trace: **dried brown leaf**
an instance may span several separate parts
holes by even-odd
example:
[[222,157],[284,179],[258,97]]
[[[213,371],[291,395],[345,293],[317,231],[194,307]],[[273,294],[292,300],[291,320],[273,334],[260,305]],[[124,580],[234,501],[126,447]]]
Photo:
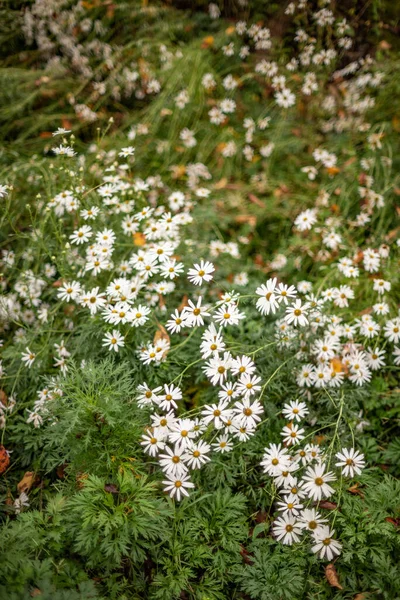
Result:
[[17,484],[17,488],[19,492],[20,493],[24,492],[25,493],[29,492],[35,480],[36,476],[34,472],[26,472],[23,477],[21,481]]
[[338,575],[335,567],[333,563],[329,563],[325,568],[325,575],[328,582],[332,587],[335,587],[341,590],[343,589],[339,581]]

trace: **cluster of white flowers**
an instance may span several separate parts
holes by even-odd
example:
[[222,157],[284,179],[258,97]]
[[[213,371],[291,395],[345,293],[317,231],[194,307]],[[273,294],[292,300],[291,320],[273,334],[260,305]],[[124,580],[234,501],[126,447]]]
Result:
[[[148,453],[152,456],[159,455],[160,466],[168,477],[166,491],[179,500],[184,495],[188,495],[187,488],[194,487],[189,478],[189,470],[200,467],[210,459],[210,452],[226,453],[233,449],[233,441],[244,442],[254,435],[263,413],[263,407],[258,397],[261,389],[261,378],[255,373],[256,366],[250,355],[233,356],[226,346],[223,334],[224,327],[238,325],[245,315],[239,309],[237,304],[238,294],[225,294],[215,306],[209,306],[202,304],[202,296],[199,296],[196,304],[190,299],[180,313],[176,310],[166,324],[167,329],[173,333],[179,333],[183,327],[203,327],[207,318],[214,320],[204,331],[200,347],[201,361],[205,362],[203,370],[211,385],[217,387],[218,402],[200,407],[194,419],[193,410],[181,417],[177,416],[178,403],[183,397],[182,390],[172,382],[151,390],[145,382],[141,387],[137,400],[140,407],[151,407],[153,413],[151,417],[152,423],[142,443]],[[204,281],[207,271],[215,270],[210,263],[202,263],[189,271],[189,276],[196,285],[200,276]],[[148,364],[148,348],[143,353],[143,360]]]
[[[318,508],[324,508],[324,500],[332,496],[336,491],[330,484],[338,479],[329,469],[331,457],[329,450],[324,453],[320,446],[312,443],[301,444],[306,437],[305,430],[299,423],[308,413],[307,404],[297,400],[284,405],[282,413],[288,420],[281,433],[284,445],[272,443],[266,450],[261,464],[265,473],[272,477],[275,486],[279,493],[276,509],[282,514],[274,520],[273,532],[277,539],[289,545],[300,541],[300,537],[306,532],[310,534],[312,541],[312,551],[319,554],[320,559],[331,560],[341,552],[341,544],[333,538],[335,531],[331,529],[326,518],[319,512]],[[340,467],[342,476],[351,478],[360,474],[365,465],[364,457],[358,450],[344,448],[336,454],[336,467]]]

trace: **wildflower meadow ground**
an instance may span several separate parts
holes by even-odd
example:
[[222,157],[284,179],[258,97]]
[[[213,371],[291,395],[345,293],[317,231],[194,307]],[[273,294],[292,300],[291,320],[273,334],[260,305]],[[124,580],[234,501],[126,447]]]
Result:
[[386,1],[297,0],[279,3],[250,0],[199,2],[47,0],[12,0],[1,8],[0,202],[0,331],[0,600],[179,600],[257,600],[398,599],[400,595],[400,284],[400,160],[400,8]]

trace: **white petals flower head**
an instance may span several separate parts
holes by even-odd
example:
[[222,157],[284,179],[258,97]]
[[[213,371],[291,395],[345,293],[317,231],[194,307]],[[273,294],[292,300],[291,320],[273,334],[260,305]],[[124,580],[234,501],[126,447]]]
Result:
[[247,427],[254,427],[258,424],[256,423],[261,421],[261,417],[259,415],[263,414],[264,410],[260,402],[256,400],[251,402],[250,398],[245,398],[241,401],[237,401],[233,407],[233,411],[237,416],[239,420],[241,425],[245,425]]
[[282,543],[287,545],[291,545],[295,542],[299,542],[302,533],[302,529],[299,524],[297,520],[293,515],[288,514],[283,516],[276,519],[273,525],[273,532],[278,540],[282,541]]
[[256,306],[259,311],[263,314],[275,314],[275,313],[279,306],[278,298],[276,294],[276,286],[277,280],[275,278],[267,281],[265,285],[262,285],[256,289],[256,293],[262,297],[258,299]]
[[245,373],[240,377],[238,382],[237,389],[238,393],[242,395],[246,398],[248,398],[256,393],[261,390],[261,385],[258,384],[261,382],[261,377],[254,375],[249,375]]
[[183,308],[182,315],[186,322],[188,327],[200,326],[204,325],[204,317],[209,317],[208,306],[202,306],[202,296],[198,297],[197,304],[194,304],[189,298],[188,305]]
[[299,428],[299,426],[295,424],[291,424],[290,426],[285,426],[281,434],[283,437],[283,441],[289,446],[298,444],[304,437],[305,430],[303,428]]
[[59,299],[66,301],[75,300],[78,298],[81,291],[81,284],[75,281],[71,281],[73,282],[68,282],[59,288],[57,295]]
[[88,242],[90,238],[93,234],[92,229],[91,227],[87,225],[83,225],[83,226],[73,232],[69,239],[70,239],[72,243],[79,245]]
[[302,505],[294,494],[289,494],[285,496],[283,501],[277,502],[277,506],[278,510],[282,512],[283,515],[292,515],[296,517],[298,516],[302,509]]
[[326,523],[327,523],[327,519],[323,518],[314,507],[310,509],[303,509],[299,517],[299,525],[303,528],[307,530],[311,533],[314,533]]
[[249,356],[243,355],[232,360],[232,375],[240,375],[245,374],[251,375],[256,369],[255,363]]
[[189,419],[179,419],[171,426],[170,433],[168,434],[168,438],[171,443],[176,444],[181,448],[186,449],[190,445],[192,440],[196,437],[196,432],[193,431],[193,422]]
[[24,353],[22,353],[21,358],[22,362],[29,368],[32,366],[36,358],[36,354],[31,351],[27,346]]
[[150,389],[146,382],[142,384],[137,387],[138,395],[136,399],[139,406],[141,407],[153,404],[158,405],[160,400],[159,393],[162,389],[161,385],[155,388]]
[[285,404],[282,413],[286,418],[292,421],[299,421],[307,415],[309,411],[305,403],[297,400]]
[[235,304],[223,304],[214,314],[214,320],[223,326],[232,325],[238,325],[241,319],[245,319],[245,314],[240,312],[238,308]]
[[298,215],[294,223],[295,227],[300,231],[310,230],[317,221],[316,211],[313,209],[307,209]]
[[187,324],[186,320],[183,314],[180,314],[178,310],[174,310],[176,311],[171,315],[169,320],[167,321],[165,326],[168,331],[171,331],[171,333],[179,333]]
[[135,148],[131,146],[127,147],[125,147],[121,149],[121,150],[118,154],[119,157],[123,157],[125,158],[131,156],[133,156],[135,152]]
[[174,386],[173,384],[169,385],[165,384],[164,387],[164,393],[159,395],[160,401],[159,405],[162,410],[168,411],[172,409],[172,408],[177,409],[177,404],[176,402],[182,399],[182,392],[179,387]]
[[207,282],[212,281],[213,277],[212,273],[216,270],[212,262],[201,260],[199,264],[195,263],[193,268],[188,270],[188,277],[189,281],[195,285],[202,285],[203,281]]
[[210,457],[208,455],[211,449],[210,445],[203,441],[196,442],[191,442],[188,447],[184,456],[184,459],[187,465],[192,469],[199,469],[204,464],[209,461],[210,461]]
[[286,310],[285,321],[290,324],[302,326],[308,325],[307,312],[309,307],[309,303],[302,304],[302,300],[298,299],[291,305],[287,307]]
[[144,434],[140,443],[143,447],[145,452],[151,456],[155,456],[158,454],[159,450],[163,450],[165,446],[164,437],[157,432],[148,434]]
[[339,461],[335,463],[337,467],[342,467],[342,472],[345,477],[349,477],[353,478],[355,474],[360,475],[365,466],[365,462],[364,455],[357,451],[353,448],[349,449],[344,448],[335,455],[339,460]]
[[203,422],[207,425],[212,422],[213,422],[215,428],[220,429],[224,427],[224,422],[230,417],[231,413],[228,400],[222,400],[218,404],[206,405],[202,410],[202,418]]
[[159,454],[159,460],[161,467],[166,473],[167,475],[178,476],[183,475],[188,471],[183,459],[184,449],[180,445],[176,445],[172,450],[169,446],[165,446],[165,454]]
[[272,476],[276,476],[280,474],[283,470],[287,469],[290,465],[290,457],[286,448],[282,448],[281,444],[278,445],[274,444],[270,444],[270,447],[265,449],[265,451],[261,465],[266,473]]
[[317,554],[318,552],[320,558],[330,561],[336,556],[340,555],[342,547],[342,544],[333,538],[335,531],[330,529],[328,526],[324,526],[317,529],[314,534],[314,544],[312,547],[312,552]]
[[219,436],[215,442],[211,444],[215,452],[222,453],[227,453],[231,451],[233,447],[233,445],[227,434],[224,434]]
[[206,364],[206,366],[202,368],[211,382],[214,385],[222,384],[227,377],[227,376],[232,364],[232,358],[230,352],[225,352],[223,358],[218,355],[214,355]]
[[60,135],[65,135],[71,132],[71,130],[68,130],[64,128],[60,127],[57,130],[52,133],[53,138],[54,137]]
[[313,467],[308,467],[304,476],[304,488],[308,493],[310,498],[316,501],[320,501],[324,497],[326,498],[330,496],[334,493],[334,489],[327,483],[333,481],[337,478],[331,472],[325,473],[325,464],[318,464]]
[[169,493],[170,497],[175,497],[177,501],[180,501],[184,496],[188,496],[189,494],[187,490],[193,488],[194,488],[194,484],[189,480],[189,476],[186,474],[182,474],[178,475],[169,475],[169,479],[163,481],[164,487],[165,485],[164,491]]
[[103,339],[103,347],[108,347],[109,350],[113,350],[118,353],[120,347],[125,346],[124,337],[119,331],[114,329],[111,333],[109,332],[106,333]]

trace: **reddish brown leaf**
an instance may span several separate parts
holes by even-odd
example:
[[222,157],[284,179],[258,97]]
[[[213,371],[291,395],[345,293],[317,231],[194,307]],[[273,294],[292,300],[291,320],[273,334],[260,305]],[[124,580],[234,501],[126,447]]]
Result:
[[358,495],[362,498],[364,498],[364,494],[363,493],[359,488],[359,484],[357,483],[354,484],[354,485],[349,488],[348,487],[348,492],[349,492],[354,495]]
[[251,193],[249,193],[248,196],[250,201],[262,208],[265,208],[265,204],[255,195]]
[[107,492],[113,494],[118,494],[119,492],[118,488],[113,484],[105,484],[104,489]]
[[4,473],[7,469],[10,463],[10,459],[8,454],[4,446],[0,445],[0,474]]
[[334,510],[337,508],[337,504],[329,501],[321,501],[319,504],[320,507],[329,510]]

